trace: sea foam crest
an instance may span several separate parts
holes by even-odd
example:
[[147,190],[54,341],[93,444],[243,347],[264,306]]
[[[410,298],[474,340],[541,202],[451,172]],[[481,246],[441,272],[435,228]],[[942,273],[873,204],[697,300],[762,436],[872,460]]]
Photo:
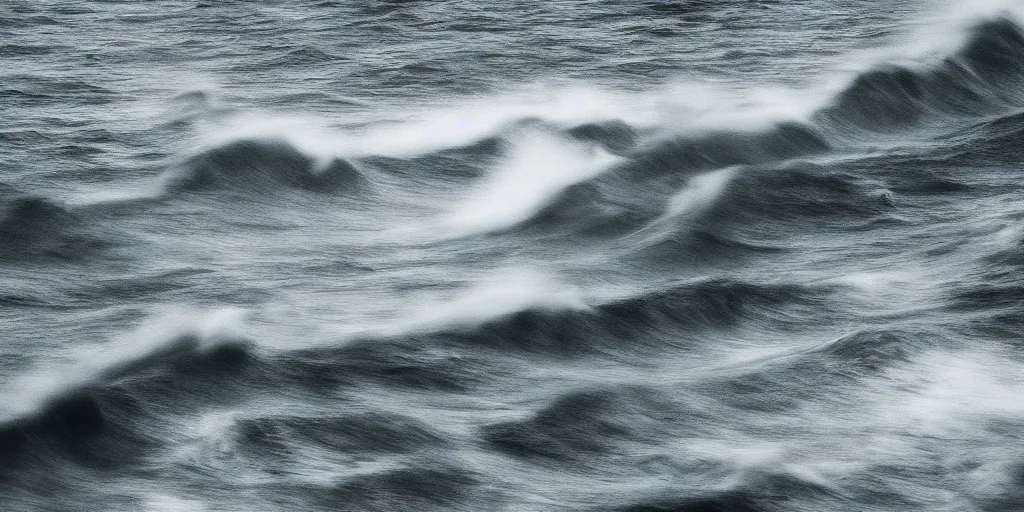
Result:
[[64,398],[162,364],[185,357],[208,354],[221,350],[244,350],[251,344],[243,326],[247,312],[233,308],[225,308],[203,314],[187,311],[169,312],[152,321],[136,333],[101,346],[69,354],[64,363],[27,374],[11,384],[0,413],[0,426],[30,420],[37,414],[45,412]]
[[445,224],[456,234],[492,231],[508,228],[531,217],[568,186],[594,177],[621,160],[596,146],[575,141],[547,131],[528,130],[515,137],[512,152],[472,195],[469,199],[447,218]]

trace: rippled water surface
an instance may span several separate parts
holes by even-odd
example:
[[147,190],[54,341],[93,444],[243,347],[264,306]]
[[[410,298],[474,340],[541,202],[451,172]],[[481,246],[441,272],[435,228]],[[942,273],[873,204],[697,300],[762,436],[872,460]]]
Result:
[[1017,2],[758,0],[481,2],[475,0],[140,2],[104,1],[5,1],[0,12],[0,509],[15,511],[722,511],[1014,511],[1024,509],[1024,194],[1024,6]]

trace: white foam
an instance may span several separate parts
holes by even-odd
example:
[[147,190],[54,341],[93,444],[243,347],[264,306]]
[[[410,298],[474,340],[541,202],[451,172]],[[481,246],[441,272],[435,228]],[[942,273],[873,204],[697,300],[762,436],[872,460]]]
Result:
[[672,133],[692,134],[715,130],[760,130],[780,122],[809,120],[815,112],[826,106],[861,74],[884,65],[897,65],[917,69],[934,66],[964,46],[977,22],[999,16],[1009,16],[1019,23],[1024,21],[1024,4],[1018,0],[928,0],[911,19],[912,23],[901,32],[885,40],[884,44],[852,50],[822,63],[820,71],[793,85],[778,83],[741,83],[685,77],[665,85],[658,108],[658,125]]
[[918,264],[912,267],[894,262],[886,269],[865,269],[825,279],[825,283],[836,284],[849,288],[850,298],[861,302],[866,311],[873,310],[881,314],[893,314],[900,311],[909,312],[916,308],[935,307],[944,294],[943,289],[948,283],[940,271],[929,269]]
[[934,13],[934,18],[962,26],[967,23],[980,19],[1003,15],[1014,17],[1024,15],[1024,4],[1019,0],[929,0],[928,10]]
[[[829,474],[849,476],[877,466],[905,464],[907,460],[917,460],[922,450],[933,451],[937,444],[944,446],[943,463],[949,471],[985,484],[988,488],[970,488],[969,493],[975,495],[995,495],[1004,487],[1000,481],[1012,475],[1021,451],[1007,447],[1014,435],[995,435],[994,425],[1020,425],[1024,418],[1024,402],[1020,398],[1024,392],[1024,365],[1011,354],[999,349],[963,351],[936,349],[913,357],[906,363],[894,365],[883,374],[866,380],[846,396],[841,396],[839,408],[834,399],[816,406],[804,406],[800,415],[804,424],[815,425],[816,436],[832,439],[798,455],[807,464]],[[851,432],[861,433],[860,441],[846,437]],[[980,468],[969,465],[975,461],[984,461]]]
[[780,122],[806,120],[832,94],[831,90],[817,90],[806,86],[801,88],[779,84],[760,83],[755,86],[748,83],[720,82],[689,78],[669,83],[662,92],[663,98],[659,106],[660,126],[670,134],[679,135],[692,135],[717,130],[741,130],[751,131],[762,130]]
[[702,174],[691,178],[686,187],[671,198],[665,212],[665,217],[678,217],[682,215],[699,213],[709,208],[723,192],[737,171],[734,167]]
[[[779,122],[805,120],[830,101],[859,74],[883,64],[927,66],[955,52],[966,41],[970,29],[977,21],[998,15],[1023,16],[1024,8],[1018,0],[933,0],[913,16],[914,23],[902,34],[887,38],[885,44],[854,50],[822,63],[821,70],[796,84],[735,82],[689,75],[630,91],[605,89],[583,81],[539,82],[494,94],[472,97],[448,97],[427,105],[363,105],[358,111],[348,112],[345,119],[250,112],[224,119],[206,119],[199,127],[203,146],[216,146],[245,138],[272,138],[285,140],[302,151],[320,159],[355,158],[370,156],[411,157],[444,149],[464,146],[501,132],[517,121],[534,118],[562,127],[597,121],[620,120],[639,128],[654,128],[676,134],[726,129],[758,130]],[[363,121],[386,121],[359,125]]]
[[733,177],[739,171],[739,167],[732,167],[706,173],[692,177],[684,188],[679,191],[670,198],[662,215],[629,237],[630,241],[642,245],[648,245],[657,243],[677,232],[681,223],[685,224],[689,220],[707,211],[722,194]]
[[145,509],[151,512],[203,512],[208,510],[207,506],[201,501],[189,498],[180,497],[164,494],[155,494],[145,498]]
[[[541,119],[554,125],[565,126],[616,119],[625,121],[635,126],[651,124],[657,119],[654,95],[645,102],[635,94],[600,90],[588,84],[566,84],[558,87],[538,84],[528,88],[485,97],[469,98],[446,98],[440,104],[417,107],[383,108],[386,121],[360,126],[338,124],[330,119],[299,116],[282,116],[251,112],[223,120],[209,120],[199,127],[201,138],[206,146],[216,146],[247,138],[283,139],[303,152],[322,159],[339,158],[355,158],[368,156],[411,157],[445,149],[464,146],[496,134],[518,121],[529,119]],[[354,119],[345,119],[345,123],[352,123]]]
[[405,316],[406,320],[396,322],[393,327],[386,329],[384,334],[395,335],[412,332],[435,331],[454,327],[458,328],[471,327],[519,312],[533,309],[549,311],[571,310],[584,311],[590,309],[577,289],[561,282],[549,274],[531,268],[515,267],[501,270],[497,275],[476,282],[450,299],[424,304],[414,308]]
[[566,187],[596,176],[621,160],[596,146],[573,141],[549,132],[529,130],[522,133],[514,139],[514,147],[510,154],[484,183],[473,191],[468,199],[443,221],[443,225],[456,236],[477,232],[484,232],[510,227],[531,217]]
[[159,187],[149,186],[138,190],[100,190],[83,193],[75,197],[72,204],[77,205],[87,205],[131,202],[141,200],[157,198],[160,190]]
[[1024,420],[1024,402],[1020,398],[1024,393],[1024,365],[1014,359],[1014,355],[990,351],[955,352],[935,350],[918,357],[912,366],[892,372],[891,377],[899,383],[897,387],[898,396],[891,395],[878,404],[878,416],[900,430],[931,436],[981,436],[992,420]]

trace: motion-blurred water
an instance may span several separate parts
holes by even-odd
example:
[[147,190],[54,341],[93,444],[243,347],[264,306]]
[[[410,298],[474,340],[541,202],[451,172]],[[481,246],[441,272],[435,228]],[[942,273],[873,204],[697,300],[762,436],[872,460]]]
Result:
[[14,511],[569,511],[1024,511],[1024,184],[1024,8],[1017,2],[755,0],[482,2],[477,0],[366,1],[9,1],[0,6],[0,509]]

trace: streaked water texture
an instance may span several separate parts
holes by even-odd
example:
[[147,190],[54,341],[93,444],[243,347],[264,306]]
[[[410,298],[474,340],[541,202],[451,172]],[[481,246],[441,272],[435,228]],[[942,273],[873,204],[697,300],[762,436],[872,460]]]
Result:
[[0,509],[7,511],[617,511],[626,512],[1015,511],[1024,509],[1024,194],[1024,23],[1017,2],[753,0],[483,2],[479,1],[10,1],[0,4]]

